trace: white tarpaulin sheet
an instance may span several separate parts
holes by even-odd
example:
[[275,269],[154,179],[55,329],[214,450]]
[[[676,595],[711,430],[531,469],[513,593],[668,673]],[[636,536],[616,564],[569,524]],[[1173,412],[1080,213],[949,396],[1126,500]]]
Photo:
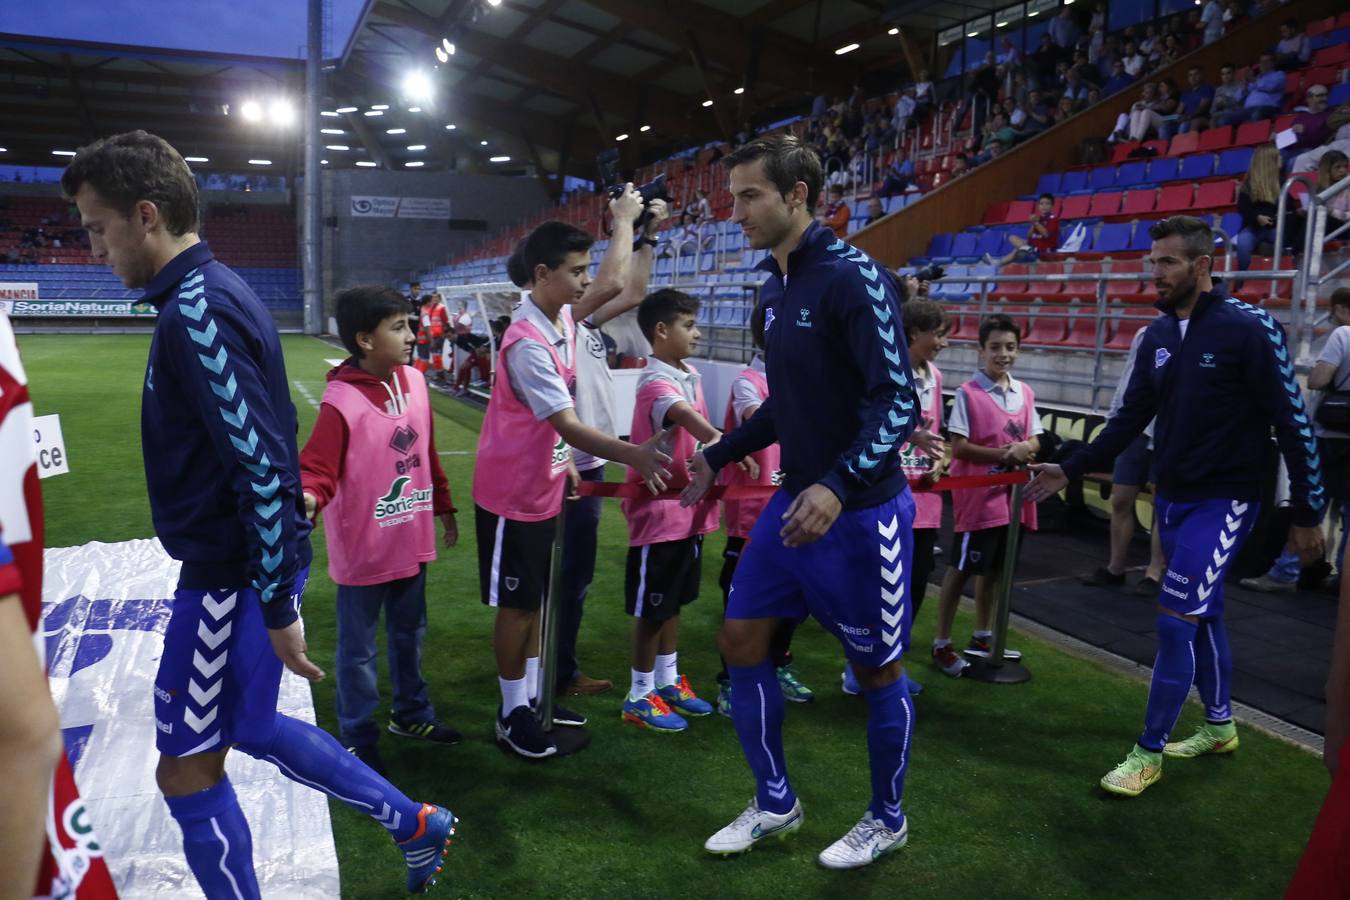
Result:
[[[183,856],[181,833],[157,790],[154,775],[157,758],[152,690],[180,565],[166,555],[157,539],[50,549],[45,552],[42,630],[52,689],[60,713],[68,753],[118,891],[123,898],[202,897]],[[331,898],[339,895],[339,873],[325,795],[283,778],[274,766],[233,751],[226,767],[252,831],[255,865],[264,898]],[[304,680],[286,671],[280,688],[279,711],[305,721],[315,722],[311,691]]]

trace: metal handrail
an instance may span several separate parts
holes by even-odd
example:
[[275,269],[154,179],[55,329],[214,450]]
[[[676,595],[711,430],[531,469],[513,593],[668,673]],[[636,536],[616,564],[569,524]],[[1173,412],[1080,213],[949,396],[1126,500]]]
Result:
[[1350,175],[1340,181],[1319,192],[1305,178],[1301,180],[1309,187],[1308,198],[1309,205],[1305,231],[1304,250],[1300,266],[1302,290],[1302,303],[1298,305],[1299,317],[1295,358],[1301,364],[1306,364],[1310,358],[1317,300],[1323,286],[1346,269],[1348,262],[1343,262],[1323,274],[1321,269],[1326,242],[1347,231],[1344,225],[1334,230],[1331,235],[1326,235],[1327,202],[1350,188]]

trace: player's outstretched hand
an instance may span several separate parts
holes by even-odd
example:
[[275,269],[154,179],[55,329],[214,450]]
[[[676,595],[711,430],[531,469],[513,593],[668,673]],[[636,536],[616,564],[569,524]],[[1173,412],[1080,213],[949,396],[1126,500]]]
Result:
[[1292,526],[1289,533],[1289,547],[1295,551],[1304,563],[1323,559],[1325,552],[1324,534],[1321,528],[1317,526],[1308,527]]
[[632,465],[653,495],[663,493],[671,474],[664,466],[673,460],[664,450],[661,443],[668,437],[668,431],[658,431],[645,442],[635,448],[634,458]]
[[325,673],[306,657],[307,645],[304,638],[302,622],[298,619],[284,628],[267,630],[275,654],[290,671],[312,682],[322,681],[325,677]]
[[941,459],[945,456],[946,444],[940,433],[930,431],[925,421],[924,427],[915,430],[909,437],[909,442],[934,460]]
[[690,476],[690,481],[681,494],[681,505],[685,507],[691,506],[703,499],[715,481],[717,475],[705,458],[704,453],[700,451],[694,455],[689,464]]
[[1030,470],[1035,473],[1026,490],[1025,498],[1027,502],[1037,503],[1056,494],[1068,485],[1069,480],[1060,466],[1053,464],[1046,463],[1029,465]]
[[609,209],[615,221],[634,222],[643,211],[643,203],[640,195],[635,189],[633,184],[630,182],[625,184],[624,191],[621,195],[610,202]]
[[840,500],[830,489],[820,484],[813,484],[796,497],[782,517],[785,523],[780,531],[785,547],[797,547],[812,543],[824,535],[837,519],[842,507]]

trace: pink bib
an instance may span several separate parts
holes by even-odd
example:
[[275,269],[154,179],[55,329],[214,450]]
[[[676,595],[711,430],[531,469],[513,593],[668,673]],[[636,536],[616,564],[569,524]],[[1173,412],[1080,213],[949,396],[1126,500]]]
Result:
[[[936,529],[941,527],[942,509],[942,496],[936,493],[915,491],[913,495],[916,509],[913,527],[917,529]],[[925,453],[907,442],[900,449],[900,463],[909,480],[919,478],[931,472],[936,462]],[[943,406],[941,371],[931,362],[927,364],[934,380],[934,389],[929,406],[922,411],[923,417],[929,420],[928,430],[935,432],[941,431]]]
[[[536,419],[528,405],[520,401],[512,390],[506,356],[508,349],[520,340],[534,340],[547,348],[558,372],[571,390],[575,384],[575,366],[565,364],[555,348],[530,321],[522,318],[512,322],[503,336],[491,395],[481,431],[474,473],[473,492],[475,503],[492,513],[512,520],[530,522],[547,520],[559,514],[562,507],[570,449],[549,422]],[[563,307],[564,339],[575,349],[575,333],[569,308]]]
[[[753,481],[739,466],[729,465],[722,470],[722,482],[727,485],[774,485],[780,464],[780,448],[776,443],[752,455],[760,467],[759,477]],[[723,510],[726,521],[726,529],[729,536],[748,538],[753,525],[768,502],[768,497],[760,499],[732,500],[723,501]],[[761,399],[761,403],[768,398],[768,388],[765,374],[753,368],[746,368],[738,374],[736,381],[744,380],[752,383]],[[729,432],[740,424],[734,407],[735,384],[729,397],[724,418],[724,432]]]
[[[989,394],[974,381],[968,381],[959,388],[965,396],[971,443],[986,447],[1001,448],[1030,437],[1034,410],[1034,394],[1025,383],[1021,384],[1024,403],[1017,413],[1008,413]],[[1010,520],[1010,488],[1004,486],[953,491],[954,530],[959,533],[1006,526]],[[1001,471],[997,466],[954,459],[950,469],[951,476],[978,475]],[[1022,525],[1033,530],[1037,528],[1037,509],[1035,503],[1025,503],[1022,512]]]
[[329,381],[321,400],[340,413],[347,427],[348,438],[337,492],[323,510],[329,572],[335,583],[351,586],[373,585],[416,575],[419,564],[436,559],[431,467],[429,455],[431,419],[425,378],[416,369],[402,365],[393,374],[406,387],[407,409],[398,416],[377,407],[356,387],[341,381]]
[[[631,546],[641,546],[678,540],[715,531],[719,528],[719,513],[717,501],[705,500],[687,509],[677,501],[658,501],[645,499],[623,499],[620,506],[628,522]],[[657,398],[674,395],[687,403],[687,398],[678,386],[663,378],[651,378],[640,385],[636,395],[630,438],[634,444],[644,443],[655,433],[652,421],[652,408]],[[668,489],[679,490],[689,484],[688,462],[699,448],[694,437],[682,427],[675,427],[667,439],[670,445],[665,448],[673,461],[666,467],[672,476],[667,485]],[[704,419],[708,417],[701,381],[696,384],[694,408]],[[635,470],[626,468],[626,483],[641,483]]]

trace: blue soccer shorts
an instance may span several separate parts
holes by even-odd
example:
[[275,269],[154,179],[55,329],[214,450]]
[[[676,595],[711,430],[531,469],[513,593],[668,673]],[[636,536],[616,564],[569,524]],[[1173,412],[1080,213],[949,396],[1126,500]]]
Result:
[[1173,612],[1205,618],[1219,618],[1223,610],[1223,582],[1257,520],[1260,505],[1256,502],[1219,499],[1185,503],[1172,502],[1160,495],[1156,499],[1156,522],[1167,563],[1159,594],[1159,604]]
[[[178,588],[175,593],[170,619],[164,637],[164,650],[154,684],[157,747],[161,754],[178,757],[222,750],[234,744],[269,740],[274,732],[279,687],[283,665],[272,649],[257,590],[250,588],[207,590]],[[306,567],[297,576],[290,602],[298,605],[309,574]]]
[[908,489],[875,507],[844,510],[822,538],[802,547],[787,548],[780,537],[784,514],[794,498],[785,491],[776,491],[754,525],[733,577],[726,613],[728,619],[782,618],[799,620],[810,614],[839,639],[849,660],[860,665],[878,667],[899,659],[909,643],[911,616],[909,596],[914,500]]

